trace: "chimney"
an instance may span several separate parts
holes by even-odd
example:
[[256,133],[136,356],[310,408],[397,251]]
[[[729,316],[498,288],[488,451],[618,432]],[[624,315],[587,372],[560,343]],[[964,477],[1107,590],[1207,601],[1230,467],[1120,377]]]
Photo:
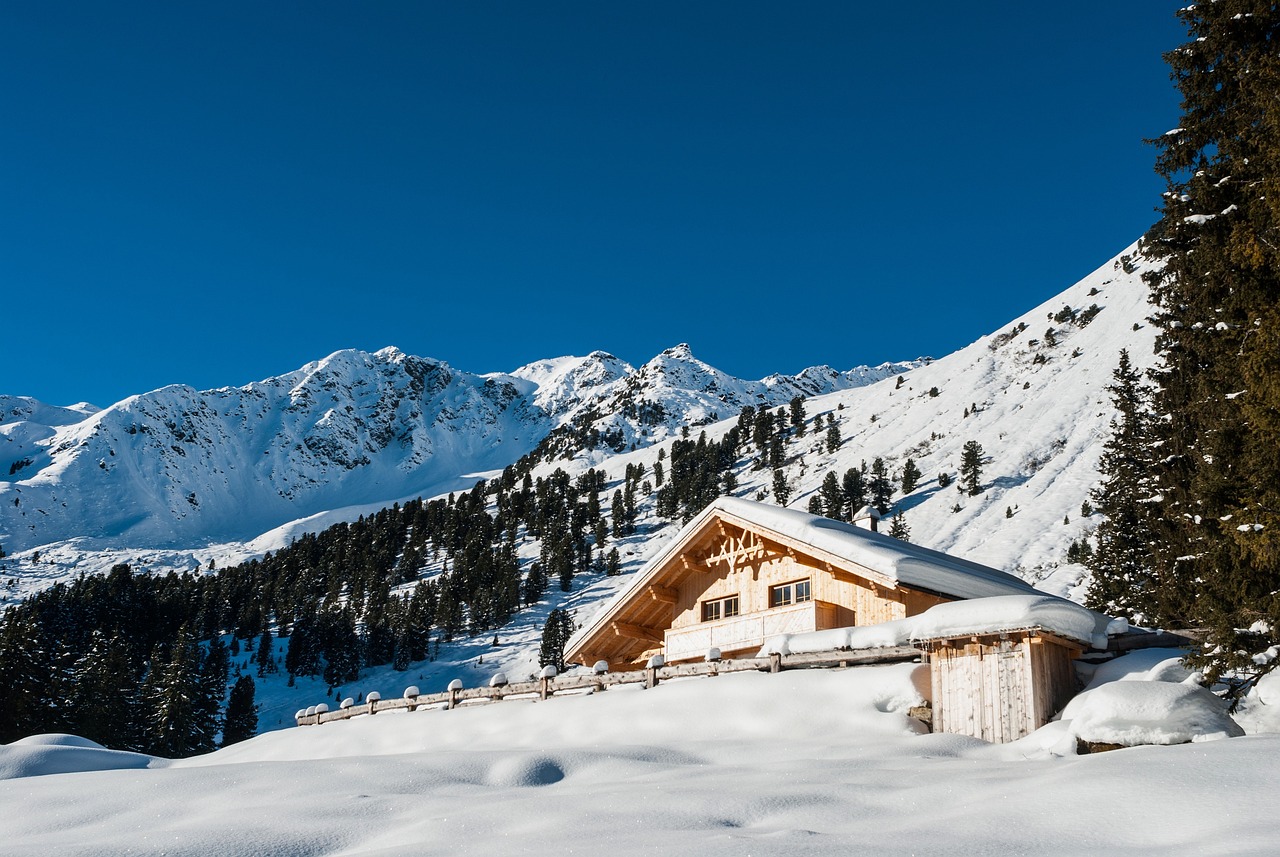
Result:
[[858,527],[869,530],[873,532],[878,532],[878,526],[881,516],[877,510],[871,506],[867,504],[853,516],[853,524]]

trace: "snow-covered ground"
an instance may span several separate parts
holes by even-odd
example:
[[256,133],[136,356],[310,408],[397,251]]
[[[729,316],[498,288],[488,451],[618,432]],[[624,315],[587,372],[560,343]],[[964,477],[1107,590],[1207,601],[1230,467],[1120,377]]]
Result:
[[[579,854],[816,855],[864,853],[910,855],[1274,854],[1280,830],[1273,805],[1280,786],[1280,735],[1260,735],[1175,746],[1147,746],[1088,756],[1075,756],[1070,723],[1055,723],[1018,743],[996,746],[957,736],[921,734],[905,713],[918,700],[922,666],[902,664],[850,669],[741,674],[667,682],[652,690],[619,687],[594,696],[503,703],[449,712],[386,713],[345,722],[273,732],[204,757],[174,763],[96,749],[77,739],[43,737],[0,748],[0,842],[11,855],[202,855]],[[1125,683],[1183,687],[1168,652],[1147,652],[1108,664],[1092,676],[1102,689]]]

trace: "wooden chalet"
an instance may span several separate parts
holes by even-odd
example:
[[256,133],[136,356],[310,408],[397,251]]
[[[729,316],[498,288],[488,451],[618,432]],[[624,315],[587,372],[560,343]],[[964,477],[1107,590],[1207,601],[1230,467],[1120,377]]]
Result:
[[991,596],[1036,593],[1026,581],[992,568],[875,533],[873,517],[865,527],[737,498],[723,496],[698,515],[568,642],[567,659],[589,666],[602,659],[618,670],[642,666],[652,655],[663,655],[667,663],[702,660],[713,647],[726,657],[754,654],[768,638],[779,635],[885,622],[912,616],[943,602]]

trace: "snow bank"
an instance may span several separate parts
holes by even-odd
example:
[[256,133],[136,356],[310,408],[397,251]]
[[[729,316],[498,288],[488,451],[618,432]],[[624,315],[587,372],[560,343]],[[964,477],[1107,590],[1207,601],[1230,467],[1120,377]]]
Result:
[[1227,714],[1224,702],[1207,690],[1192,681],[1181,683],[1157,681],[1114,681],[1077,696],[1063,713],[1063,719],[1070,719],[1070,732],[1083,741],[1131,746],[1146,744],[1177,744],[1243,736],[1245,731]]
[[873,625],[776,636],[766,641],[759,655],[825,651],[836,649],[857,649],[907,645],[917,641],[958,635],[987,634],[1031,628],[1038,628],[1077,641],[1092,641],[1100,625],[1105,627],[1107,619],[1072,602],[1048,595],[1003,595],[937,605],[914,617]]
[[1275,844],[1274,797],[1280,789],[1280,738],[1251,738],[1147,751],[1047,758],[1033,765],[966,736],[914,734],[903,711],[916,698],[917,666],[907,664],[853,669],[740,674],[666,682],[651,690],[616,688],[593,696],[377,716],[266,734],[212,754],[157,769],[111,770],[0,781],[0,838],[6,854],[99,857],[132,854],[247,856],[263,855],[528,854],[608,853],[612,857],[659,854],[735,857],[745,854],[810,855],[1046,855],[1112,853],[1224,855],[1273,853]]
[[0,780],[80,772],[146,768],[165,763],[151,756],[135,753],[108,749],[90,740],[71,735],[59,734],[47,734],[27,737],[6,745],[0,745]]

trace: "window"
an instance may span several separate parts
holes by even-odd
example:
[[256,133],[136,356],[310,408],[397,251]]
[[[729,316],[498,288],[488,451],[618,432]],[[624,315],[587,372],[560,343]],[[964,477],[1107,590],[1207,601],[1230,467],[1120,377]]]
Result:
[[811,585],[809,580],[802,580],[771,587],[770,592],[770,607],[777,607],[811,601]]
[[707,622],[737,616],[739,612],[739,600],[738,595],[715,600],[706,601],[702,602],[702,621]]

